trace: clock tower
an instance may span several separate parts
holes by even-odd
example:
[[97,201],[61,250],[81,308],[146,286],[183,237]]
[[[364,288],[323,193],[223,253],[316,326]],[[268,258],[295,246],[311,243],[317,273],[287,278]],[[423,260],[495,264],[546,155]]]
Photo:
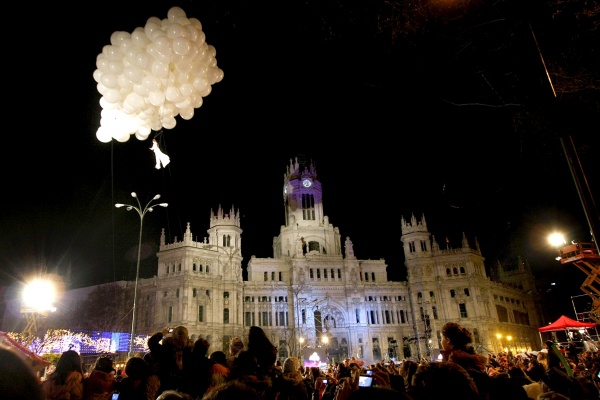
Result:
[[323,221],[322,192],[321,184],[317,177],[316,168],[311,161],[309,165],[306,160],[299,160],[297,156],[294,163],[291,160],[284,176],[284,196],[285,218],[285,226],[288,227],[297,224],[297,226],[318,226]]
[[285,225],[281,227],[281,234],[274,240],[274,252],[276,256],[302,256],[308,254],[316,255],[339,254],[340,246],[339,232],[329,224],[328,217],[324,215],[322,197],[322,188],[321,183],[318,179],[315,165],[310,161],[297,157],[292,161],[291,159],[284,175],[283,190],[283,196],[285,215]]

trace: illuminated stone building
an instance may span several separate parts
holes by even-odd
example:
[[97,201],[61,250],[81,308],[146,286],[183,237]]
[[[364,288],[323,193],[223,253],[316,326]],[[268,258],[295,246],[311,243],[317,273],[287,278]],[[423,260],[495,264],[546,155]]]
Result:
[[282,193],[285,206],[285,223],[273,241],[273,256],[269,258],[250,257],[247,267],[247,280],[242,279],[242,229],[239,211],[232,209],[227,213],[220,206],[216,213],[211,211],[207,237],[196,241],[189,222],[183,237],[168,244],[163,229],[158,256],[158,271],[154,278],[141,280],[138,313],[138,332],[154,332],[166,326],[185,325],[194,336],[206,337],[212,344],[210,351],[227,349],[228,341],[235,335],[247,339],[248,328],[253,325],[261,326],[280,351],[280,356],[301,355],[303,349],[325,348],[332,360],[355,356],[370,362],[391,358],[436,359],[441,345],[440,328],[448,321],[458,322],[473,332],[480,352],[509,350],[539,350],[541,345],[537,329],[542,324],[533,276],[524,265],[509,273],[500,272],[494,282],[487,276],[483,257],[476,239],[471,244],[463,234],[462,247],[442,249],[428,230],[425,216],[401,219],[398,239],[403,245],[408,280],[401,282],[388,281],[386,260],[362,260],[355,258],[352,241],[328,220],[322,202],[323,189],[314,165],[296,160],[290,162],[285,172]]

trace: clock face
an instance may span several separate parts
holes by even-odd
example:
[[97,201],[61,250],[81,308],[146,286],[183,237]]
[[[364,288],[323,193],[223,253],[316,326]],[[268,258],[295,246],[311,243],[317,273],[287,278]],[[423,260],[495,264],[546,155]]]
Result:
[[311,180],[307,179],[305,179],[305,181],[304,179],[302,183],[303,185],[303,186],[307,188],[311,186],[312,184]]

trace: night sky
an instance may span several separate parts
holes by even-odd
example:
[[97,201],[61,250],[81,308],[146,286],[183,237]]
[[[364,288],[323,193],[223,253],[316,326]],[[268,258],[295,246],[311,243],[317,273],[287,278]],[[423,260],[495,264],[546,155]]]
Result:
[[[235,207],[241,214],[244,267],[251,256],[272,257],[272,240],[284,222],[282,187],[288,161],[300,155],[314,161],[323,186],[325,215],[352,241],[358,259],[386,259],[390,280],[405,280],[399,220],[424,213],[431,232],[441,246],[460,246],[463,231],[471,242],[477,237],[488,268],[500,261],[509,269],[519,257],[530,264],[544,291],[555,281],[553,301],[572,311],[570,296],[579,295],[584,276],[576,267],[560,266],[545,239],[554,228],[565,232],[568,240],[591,240],[588,218],[599,221],[596,209],[587,218],[559,139],[573,139],[590,191],[599,196],[600,71],[600,9],[585,10],[583,2],[523,1],[411,1],[400,4],[381,1],[277,1],[253,2],[237,0],[178,1],[108,1],[80,8],[52,3],[31,7],[28,3],[12,4],[7,14],[15,23],[5,43],[5,98],[9,112],[5,114],[3,188],[0,206],[0,283],[8,285],[41,268],[64,275],[71,268],[71,288],[134,277],[140,221],[136,213],[114,208],[114,204],[136,201],[129,194],[136,191],[144,206],[157,192],[168,205],[144,216],[142,276],[154,275],[160,230],[164,228],[169,242],[181,237],[189,221],[195,240],[206,237],[211,209]],[[156,170],[150,140],[102,143],[96,137],[102,107],[94,76],[97,56],[115,31],[131,32],[152,17],[163,19],[174,5],[201,21],[207,42],[216,48],[217,65],[225,73],[189,121],[177,117],[176,128],[152,132],[172,161],[166,169]]]

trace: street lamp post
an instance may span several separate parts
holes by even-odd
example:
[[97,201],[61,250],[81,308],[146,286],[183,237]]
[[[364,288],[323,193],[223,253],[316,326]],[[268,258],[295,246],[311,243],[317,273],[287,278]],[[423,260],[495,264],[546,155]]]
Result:
[[138,205],[137,207],[133,205],[119,203],[115,204],[116,209],[125,206],[127,211],[134,210],[137,212],[140,218],[140,224],[138,249],[135,284],[134,291],[134,298],[132,312],[132,321],[130,342],[128,358],[132,358],[134,354],[134,348],[137,312],[136,312],[140,266],[141,256],[143,218],[147,212],[152,212],[154,206],[167,207],[168,203],[151,204],[154,200],[158,200],[161,196],[157,194],[148,202],[143,209],[135,191],[130,195],[137,200]]

